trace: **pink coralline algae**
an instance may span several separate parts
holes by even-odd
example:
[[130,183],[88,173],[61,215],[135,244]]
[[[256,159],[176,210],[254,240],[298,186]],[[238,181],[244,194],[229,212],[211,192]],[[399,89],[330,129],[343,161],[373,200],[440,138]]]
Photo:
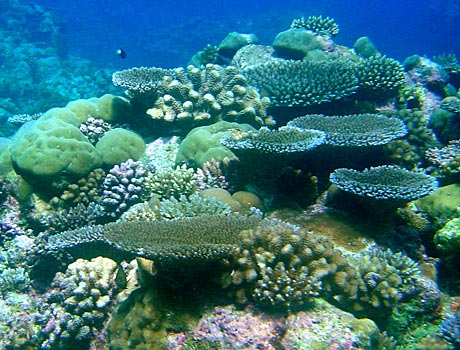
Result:
[[[259,314],[245,310],[237,310],[233,307],[216,307],[208,314],[203,317],[193,332],[193,339],[198,341],[202,340],[207,342],[220,344],[222,349],[272,350],[279,349],[278,345],[282,335],[285,331],[285,319],[281,317],[274,317],[264,314]],[[176,349],[174,342],[183,337],[177,335],[170,338],[169,350]]]

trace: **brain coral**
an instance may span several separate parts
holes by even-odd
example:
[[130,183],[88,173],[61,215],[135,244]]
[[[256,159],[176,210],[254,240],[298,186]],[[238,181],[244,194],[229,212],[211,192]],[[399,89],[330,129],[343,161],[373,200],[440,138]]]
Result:
[[382,166],[372,167],[361,172],[351,169],[341,168],[334,171],[330,176],[330,181],[344,191],[353,193],[360,196],[383,200],[395,199],[398,200],[411,201],[429,194],[435,191],[438,185],[436,178],[425,174],[411,171],[391,165],[386,165]]
[[263,96],[269,97],[272,106],[309,106],[338,100],[355,92],[358,86],[358,82],[354,74],[353,66],[345,61],[318,62],[306,61],[280,60],[272,60],[264,64],[254,65],[243,70],[243,74],[251,85],[255,86],[261,91]]
[[393,140],[404,136],[408,132],[405,125],[399,118],[390,118],[382,115],[374,114],[361,114],[341,116],[326,116],[318,114],[316,115],[308,115],[296,118],[289,122],[287,125],[304,129],[312,129],[322,131],[326,133],[326,143],[335,146],[372,146],[386,144]]

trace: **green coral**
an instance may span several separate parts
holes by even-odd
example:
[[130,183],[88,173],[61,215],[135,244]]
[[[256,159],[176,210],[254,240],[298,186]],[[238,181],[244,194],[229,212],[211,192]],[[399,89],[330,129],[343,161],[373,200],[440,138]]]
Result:
[[81,132],[78,127],[80,123],[76,115],[64,108],[50,110],[36,121],[23,126],[16,135],[16,139],[11,147],[11,156],[16,171],[30,181],[44,180],[61,176],[78,178],[86,175],[93,169],[99,167],[102,163],[101,155]]
[[146,146],[144,140],[138,135],[132,131],[121,128],[116,128],[107,132],[96,144],[96,150],[102,155],[102,162],[106,165],[111,166],[122,163],[130,159],[137,161],[141,157],[145,150]]
[[289,122],[288,126],[299,127],[297,128],[318,130],[324,132],[326,136],[325,143],[334,146],[343,146],[347,147],[362,146],[373,146],[385,144],[395,139],[402,137],[407,133],[407,129],[402,121],[396,118],[389,118],[385,116],[376,114],[361,114],[341,116],[326,116],[318,114],[316,115],[308,115],[296,118]]
[[353,67],[349,62],[340,60],[327,62],[298,61],[286,60],[272,60],[264,64],[254,65],[243,70],[243,74],[247,77],[249,84],[256,86],[263,95],[269,97],[272,105],[279,107],[286,106],[290,107],[297,106],[305,106],[316,105],[341,99],[354,93],[358,86]]
[[257,131],[248,133],[239,137],[231,134],[225,137],[220,141],[223,145],[231,149],[255,150],[266,153],[282,153],[305,152],[315,148],[320,145],[325,141],[325,133],[315,130],[303,130],[296,127],[286,126],[275,130],[271,130],[267,128],[261,128]]
[[443,252],[447,252],[457,254],[460,250],[460,218],[454,218],[449,221],[440,229],[436,233],[434,237],[434,242],[436,246],[439,250]]
[[193,168],[188,168],[185,164],[172,169],[164,169],[146,178],[146,182],[143,190],[151,194],[156,194],[160,199],[172,197],[178,199],[182,196],[188,196],[197,191],[197,176]]
[[328,17],[316,16],[310,16],[306,18],[303,17],[293,20],[290,26],[291,29],[302,28],[306,29],[318,34],[327,35],[333,37],[339,34],[339,27],[333,18]]
[[228,215],[232,212],[230,206],[217,198],[211,197],[201,197],[198,193],[188,198],[182,194],[178,199],[173,197],[161,201],[159,208],[160,217],[168,220],[186,217],[221,215]]
[[176,158],[176,162],[179,163],[185,162],[194,165],[201,166],[205,163],[212,160],[218,161],[231,160],[237,158],[232,151],[221,144],[221,140],[227,133],[231,132],[239,134],[251,131],[255,131],[255,129],[249,125],[245,124],[232,123],[224,121],[220,121],[212,125],[194,128],[187,135],[180,144]]
[[374,57],[374,56],[367,59],[363,59],[356,64],[356,75],[358,79],[360,88],[359,91],[363,98],[374,100],[384,100],[397,96],[399,88],[403,86],[405,82],[404,68],[398,61],[384,56]]

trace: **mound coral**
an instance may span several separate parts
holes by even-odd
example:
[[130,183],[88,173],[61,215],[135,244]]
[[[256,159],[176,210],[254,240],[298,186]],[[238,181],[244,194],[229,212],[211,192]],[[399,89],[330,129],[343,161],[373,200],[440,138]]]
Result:
[[185,162],[193,165],[200,166],[207,162],[212,160],[220,162],[223,161],[236,159],[236,157],[232,151],[220,143],[221,139],[230,132],[238,134],[256,130],[248,124],[229,123],[225,121],[221,121],[210,125],[195,128],[190,131],[180,144],[176,158],[176,162],[179,163]]
[[297,127],[303,129],[312,129],[321,131],[326,134],[326,138],[325,143],[329,145],[350,147],[359,146],[375,146],[389,143],[392,140],[402,137],[407,134],[407,129],[402,121],[396,118],[389,118],[385,116],[376,114],[361,114],[342,116],[326,116],[325,115],[308,115],[295,118],[288,123],[288,126]]
[[305,106],[316,105],[341,99],[354,93],[358,87],[358,82],[355,76],[353,66],[349,63],[345,61],[318,62],[304,61],[280,60],[274,60],[266,63],[247,67],[243,73],[250,85],[256,86],[263,95],[269,97],[272,105],[277,107],[286,106],[290,107],[297,106]]

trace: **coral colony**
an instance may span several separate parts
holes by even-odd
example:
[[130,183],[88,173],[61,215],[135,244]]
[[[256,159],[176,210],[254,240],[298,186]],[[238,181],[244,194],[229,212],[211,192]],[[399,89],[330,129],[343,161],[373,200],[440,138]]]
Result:
[[[454,55],[441,55],[431,59],[412,55],[402,63],[379,52],[368,37],[359,38],[351,49],[333,42],[340,29],[332,17],[312,16],[293,19],[291,27],[277,35],[270,46],[259,45],[255,34],[230,33],[219,46],[209,46],[192,57],[189,65],[172,69],[135,67],[113,73],[113,86],[88,85],[95,97],[84,99],[60,89],[62,95],[48,98],[55,103],[40,115],[43,105],[24,103],[23,97],[11,100],[9,127],[14,129],[14,137],[1,139],[0,146],[0,244],[0,348],[5,349],[248,349],[459,349],[459,297],[460,209],[459,158],[460,126],[459,66]],[[34,91],[44,91],[39,83]]]

